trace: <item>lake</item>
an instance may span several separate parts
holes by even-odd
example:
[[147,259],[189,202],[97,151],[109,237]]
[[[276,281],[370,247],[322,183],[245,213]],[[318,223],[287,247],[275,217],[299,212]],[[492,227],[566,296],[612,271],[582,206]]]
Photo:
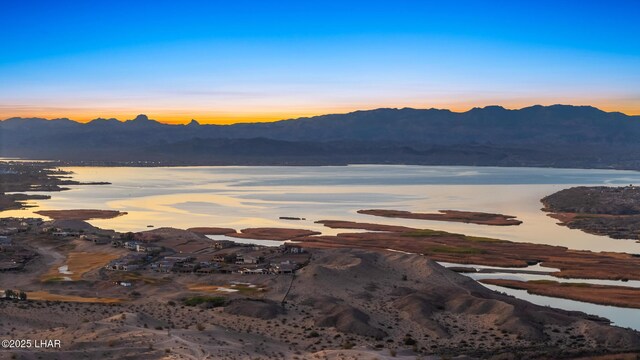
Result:
[[[52,200],[34,201],[38,208],[4,212],[3,216],[32,216],[36,210],[89,208],[123,210],[130,214],[115,219],[90,221],[95,225],[120,231],[145,231],[148,225],[184,228],[199,226],[216,226],[240,228],[266,226],[305,228],[331,234],[345,230],[333,230],[313,222],[325,219],[339,219],[403,225],[500,238],[515,241],[561,245],[576,249],[640,253],[640,244],[634,241],[609,239],[556,225],[556,221],[541,211],[540,198],[559,190],[576,185],[626,185],[640,182],[640,172],[629,171],[531,168],[392,166],[359,165],[342,167],[164,167],[157,168],[114,167],[83,167],[65,168],[73,173],[73,179],[81,181],[109,181],[112,185],[92,186],[74,186],[68,191],[50,193]],[[428,212],[446,209],[492,212],[514,215],[525,222],[521,226],[497,227],[482,225],[419,220],[386,218],[357,214],[356,210],[378,208]],[[280,220],[280,216],[302,217],[304,221]]]

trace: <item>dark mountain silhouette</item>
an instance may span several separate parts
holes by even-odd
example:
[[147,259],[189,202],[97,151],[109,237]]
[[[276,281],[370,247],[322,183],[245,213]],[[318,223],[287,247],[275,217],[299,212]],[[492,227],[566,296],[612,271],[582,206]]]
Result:
[[150,119],[144,114],[132,120],[96,119],[87,123],[79,123],[68,119],[12,118],[0,122],[0,156],[60,160],[76,162],[122,162],[151,161],[172,164],[336,164],[359,163],[459,164],[472,165],[640,168],[640,116],[629,116],[616,112],[606,112],[590,106],[538,106],[509,110],[499,106],[477,108],[461,113],[436,109],[382,109],[287,120],[269,123],[248,123],[228,125],[201,125],[195,119],[186,125],[168,125]]

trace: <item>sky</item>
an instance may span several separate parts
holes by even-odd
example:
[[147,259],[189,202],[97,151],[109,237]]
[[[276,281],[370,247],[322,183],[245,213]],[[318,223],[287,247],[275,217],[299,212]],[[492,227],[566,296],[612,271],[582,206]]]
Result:
[[385,107],[448,108],[458,112],[489,105],[519,108],[536,104],[557,104],[592,105],[608,111],[640,114],[640,5],[640,1],[425,1],[285,1],[119,1],[51,1],[3,0],[0,9],[0,119],[19,117],[69,118],[85,122],[98,117],[130,119],[141,113],[166,123],[183,123],[195,119],[204,124],[265,121]]

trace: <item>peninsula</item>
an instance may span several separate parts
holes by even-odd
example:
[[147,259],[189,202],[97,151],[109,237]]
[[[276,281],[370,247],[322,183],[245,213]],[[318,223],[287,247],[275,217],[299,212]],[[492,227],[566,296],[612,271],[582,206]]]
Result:
[[603,186],[589,187],[582,186],[563,190],[545,197],[541,201],[544,205],[543,210],[549,212],[549,216],[559,220],[561,225],[574,229],[579,229],[591,234],[608,236],[615,239],[640,239],[640,187],[629,185],[630,186],[610,187]]

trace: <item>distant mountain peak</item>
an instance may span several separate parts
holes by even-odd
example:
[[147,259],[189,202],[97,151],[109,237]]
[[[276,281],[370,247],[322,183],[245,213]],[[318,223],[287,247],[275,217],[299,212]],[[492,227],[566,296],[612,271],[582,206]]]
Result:
[[500,111],[507,110],[507,109],[499,105],[487,105],[489,106],[481,107],[475,107],[468,111],[471,112],[479,112],[496,111]]
[[135,119],[126,121],[125,123],[129,124],[131,126],[138,127],[159,126],[164,125],[155,120],[149,119],[147,115],[143,114],[139,114]]
[[197,120],[193,119],[188,123],[188,126],[199,126],[200,124]]
[[144,114],[140,114],[134,119],[132,120],[138,122],[149,121],[149,120],[148,116]]

